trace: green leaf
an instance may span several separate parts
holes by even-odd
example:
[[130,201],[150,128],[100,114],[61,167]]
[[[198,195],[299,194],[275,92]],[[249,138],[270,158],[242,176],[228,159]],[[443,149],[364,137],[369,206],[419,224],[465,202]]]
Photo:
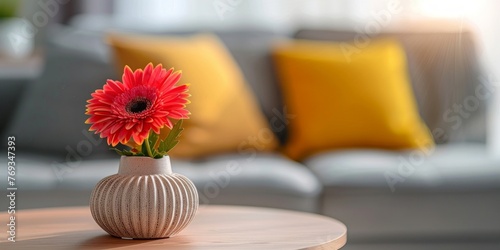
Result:
[[123,155],[122,151],[118,149],[114,148],[109,148],[109,150],[112,150],[116,152],[117,154],[122,155]]
[[155,146],[158,140],[159,136],[159,135],[155,133],[153,132],[155,131],[151,130],[147,141],[148,141],[150,149],[151,149],[152,157],[155,158],[159,155],[158,154],[156,147],[155,149]]
[[141,153],[144,155],[148,155],[147,148],[145,145],[142,145],[141,149]]
[[171,144],[170,142],[165,151],[165,154],[176,146],[179,142],[178,140],[174,140],[176,141],[172,141]]
[[151,149],[154,149],[154,147],[156,144],[158,140],[159,136],[158,134],[154,133],[154,132],[152,129],[149,136],[149,141]]
[[159,153],[163,155],[166,155],[179,141],[177,140],[183,130],[182,126],[183,120],[179,120],[173,127],[171,131],[169,133],[165,140],[161,141],[159,146],[158,149]]
[[125,156],[133,156],[136,155],[132,152],[127,150],[121,150],[114,148],[110,148],[110,150],[113,150],[120,155]]

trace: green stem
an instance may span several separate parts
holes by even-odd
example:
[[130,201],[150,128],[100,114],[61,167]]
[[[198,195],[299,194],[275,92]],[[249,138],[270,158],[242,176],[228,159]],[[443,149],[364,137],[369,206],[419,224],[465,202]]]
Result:
[[151,158],[154,158],[154,156],[153,156],[149,142],[149,136],[145,139],[144,144],[146,145],[146,149],[148,154]]

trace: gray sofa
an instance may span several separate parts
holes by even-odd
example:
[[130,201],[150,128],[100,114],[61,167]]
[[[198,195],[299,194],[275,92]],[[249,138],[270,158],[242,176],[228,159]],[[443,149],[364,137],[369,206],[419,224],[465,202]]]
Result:
[[[345,149],[319,154],[300,162],[295,162],[277,153],[259,154],[254,157],[239,153],[220,155],[194,161],[173,160],[174,171],[188,176],[198,187],[201,204],[226,204],[260,206],[288,209],[317,213],[337,218],[347,224],[349,242],[345,249],[500,249],[500,163],[488,156],[486,146],[486,111],[488,98],[484,98],[457,123],[453,105],[470,105],[465,102],[488,82],[481,80],[483,75],[474,51],[473,35],[469,32],[453,33],[415,33],[408,32],[378,34],[399,38],[407,51],[410,75],[421,113],[439,144],[433,152],[412,151],[389,151],[377,149]],[[16,86],[17,106],[11,108],[12,112],[2,112],[2,138],[15,135],[18,191],[18,209],[64,206],[87,205],[91,190],[100,179],[117,172],[118,156],[109,150],[104,141],[86,131],[84,110],[85,102],[94,90],[101,87],[107,78],[117,78],[110,49],[101,41],[103,35],[61,27],[50,32],[46,50],[45,66],[40,77],[24,86],[22,94],[17,96],[20,86]],[[249,30],[217,32],[240,66],[260,103],[263,112],[270,120],[286,111],[275,77],[269,50],[274,40],[290,37],[351,42],[357,34],[344,31],[302,30],[291,36],[273,32]],[[286,129],[275,124],[272,128],[282,142],[286,142]],[[15,87],[7,79],[5,84],[0,82],[2,96]],[[1,107],[9,107],[6,99],[1,98]],[[6,171],[0,171],[0,179],[6,180]],[[0,164],[7,166],[5,157],[0,159]],[[0,210],[5,211],[7,206],[1,205]],[[4,191],[7,184],[2,181]]]

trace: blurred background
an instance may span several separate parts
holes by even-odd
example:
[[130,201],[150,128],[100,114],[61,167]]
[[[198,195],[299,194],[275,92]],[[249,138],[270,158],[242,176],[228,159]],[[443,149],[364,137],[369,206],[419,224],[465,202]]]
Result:
[[[198,1],[194,0],[180,1],[151,0],[144,2],[136,0],[117,0],[111,1],[81,0],[34,1],[24,0],[3,0],[0,6],[0,46],[1,62],[0,80],[35,78],[43,66],[43,54],[50,31],[63,26],[66,32],[85,33],[97,36],[112,31],[126,31],[152,33],[163,33],[202,30],[216,31],[240,29],[260,29],[271,30],[285,34],[292,34],[302,28],[318,28],[362,31],[366,25],[377,19],[377,13],[386,9],[391,1],[381,0],[314,0],[308,1],[292,0],[248,1],[242,0]],[[497,45],[500,41],[500,33],[497,26],[500,17],[497,15],[500,5],[494,1],[486,0],[471,1],[463,0],[441,0],[437,1],[425,0],[397,1],[400,8],[397,14],[391,15],[387,23],[381,23],[381,27],[369,32],[380,32],[393,29],[398,30],[408,25],[417,23],[425,29],[439,29],[442,24],[434,25],[430,20],[446,20],[451,22],[454,29],[471,30],[475,36],[478,55],[486,70],[486,74],[492,78],[500,72],[498,60],[500,56],[500,49]],[[500,155],[500,119],[493,108],[488,117],[488,146],[493,155]],[[101,47],[96,47],[102,58],[107,51]],[[497,98],[491,98],[492,107],[499,107]],[[67,46],[78,46],[74,43]],[[11,36],[6,35],[13,30]]]
[[[397,37],[406,51],[409,76],[421,117],[430,130],[437,145],[432,154],[417,150],[388,150],[376,147],[330,148],[297,160],[288,158],[278,149],[247,155],[237,146],[190,159],[174,158],[174,170],[186,175],[196,184],[204,204],[221,204],[263,206],[319,213],[341,219],[349,228],[347,249],[500,249],[500,92],[496,90],[500,85],[500,2],[492,0],[153,0],[0,0],[0,131],[3,136],[16,136],[19,165],[20,209],[62,206],[84,206],[95,183],[107,175],[116,173],[117,157],[86,130],[84,110],[85,100],[109,78],[118,80],[124,55],[138,55],[153,48],[153,37],[184,37],[199,33],[215,33],[238,65],[269,126],[258,125],[259,132],[270,127],[282,147],[287,144],[287,130],[275,125],[277,118],[281,125],[300,120],[300,114],[292,113],[288,122],[286,101],[278,86],[271,57],[275,42],[290,39],[319,40],[352,44],[362,49],[362,39],[375,40],[379,37]],[[227,185],[221,186],[217,177],[226,165],[235,162],[242,167],[242,173],[231,177]],[[124,35],[125,39],[105,40],[111,33]],[[136,63],[156,57],[154,49]],[[174,40],[184,44],[197,44],[190,40]],[[226,122],[233,129],[245,126]],[[410,173],[401,170],[410,162]],[[238,110],[233,110],[228,117],[237,117]],[[223,89],[229,95],[242,93]],[[212,132],[208,125],[199,130]],[[7,173],[1,172],[0,176],[3,180]],[[234,137],[235,144],[243,141]],[[5,167],[7,159],[0,159]],[[135,35],[146,36],[136,40]]]

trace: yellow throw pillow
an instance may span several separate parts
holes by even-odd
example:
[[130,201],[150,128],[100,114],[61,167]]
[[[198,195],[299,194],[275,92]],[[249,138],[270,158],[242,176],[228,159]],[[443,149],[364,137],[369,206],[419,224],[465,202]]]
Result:
[[[196,158],[221,153],[243,151],[247,152],[254,151],[269,151],[275,149],[278,143],[274,135],[269,140],[270,128],[250,90],[247,86],[240,70],[229,53],[221,42],[213,35],[199,35],[188,37],[169,37],[110,34],[108,40],[115,52],[120,73],[125,65],[129,65],[132,69],[145,67],[150,61],[154,64],[162,63],[164,67],[169,68],[181,69],[183,73],[181,81],[190,84],[191,103],[187,107],[191,114],[190,119],[185,121],[184,130],[179,144],[168,154],[173,157],[184,158]],[[259,140],[262,134],[265,129],[266,135],[265,139]]]
[[285,101],[290,111],[296,118],[291,120],[289,126],[289,137],[284,150],[289,157],[299,160],[316,153],[331,149],[357,147],[376,147],[394,149],[429,147],[434,145],[432,137],[419,115],[414,97],[408,77],[405,53],[399,42],[390,39],[374,40],[367,47],[359,48],[359,52],[347,55],[339,43],[302,40],[298,40],[280,44],[274,50],[273,56],[277,67]]

